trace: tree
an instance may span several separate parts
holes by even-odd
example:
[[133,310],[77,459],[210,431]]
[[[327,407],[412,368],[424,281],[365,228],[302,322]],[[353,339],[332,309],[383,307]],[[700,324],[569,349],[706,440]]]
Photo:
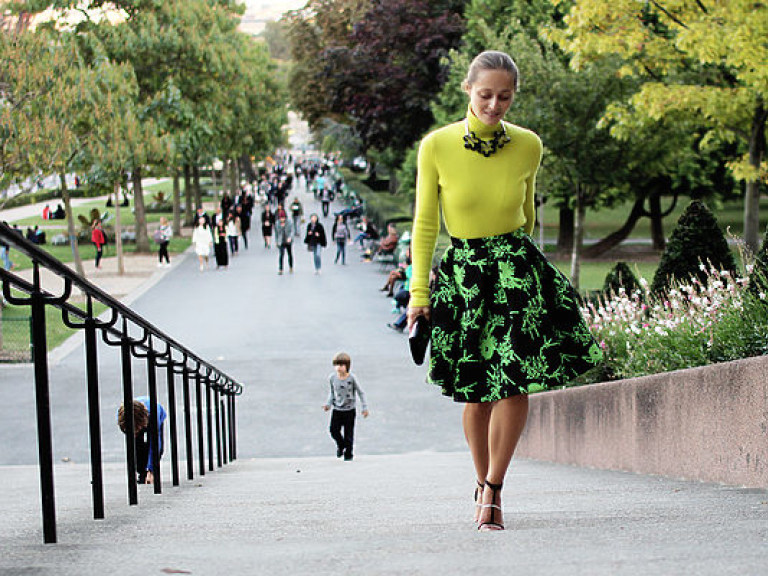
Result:
[[292,106],[299,112],[313,130],[317,127],[322,119],[330,117],[338,121],[344,120],[341,116],[333,114],[331,104],[335,88],[327,80],[328,72],[324,63],[323,53],[341,48],[351,48],[350,31],[368,7],[368,0],[309,0],[302,9],[288,12],[284,17],[288,29],[293,65],[289,78],[289,89]]
[[80,258],[74,220],[65,175],[77,160],[92,129],[91,116],[93,102],[98,96],[97,78],[84,63],[75,43],[68,34],[51,34],[46,28],[16,36],[0,35],[0,80],[3,104],[0,137],[2,152],[2,170],[22,176],[53,173],[60,177],[62,197],[65,208],[68,234],[76,271],[84,277],[84,269]]
[[554,32],[551,36],[573,55],[575,65],[609,54],[617,55],[625,61],[621,73],[634,76],[644,81],[642,88],[630,100],[627,110],[649,121],[655,121],[670,115],[684,114],[707,126],[704,142],[729,141],[739,143],[738,154],[728,165],[736,180],[745,182],[744,236],[747,246],[755,252],[759,242],[759,189],[768,177],[765,160],[768,81],[768,46],[764,41],[768,28],[768,5],[740,0],[729,2],[637,2],[633,0],[577,0],[566,19],[567,30]]
[[449,50],[458,45],[464,26],[459,14],[448,10],[436,11],[426,0],[373,0],[368,10],[356,24],[350,36],[352,47],[327,50],[324,55],[330,83],[335,87],[330,109],[349,118],[365,147],[383,151],[390,150],[394,166],[400,165],[406,150],[434,123],[429,103],[445,81],[447,69],[443,61]]

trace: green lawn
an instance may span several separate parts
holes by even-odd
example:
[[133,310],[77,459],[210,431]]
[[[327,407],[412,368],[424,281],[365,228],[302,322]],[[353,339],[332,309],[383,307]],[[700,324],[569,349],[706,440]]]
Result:
[[[8,305],[2,309],[2,319],[0,323],[0,330],[2,330],[2,345],[0,349],[0,360],[21,361],[30,361],[31,358],[28,353],[30,349],[30,323],[31,311],[29,307]],[[47,306],[46,311],[46,333],[48,350],[52,350],[61,344],[68,338],[77,332],[63,324],[61,311],[55,307]],[[94,302],[94,312],[98,315],[105,311],[106,307],[98,302]],[[86,308],[74,304],[84,310]]]

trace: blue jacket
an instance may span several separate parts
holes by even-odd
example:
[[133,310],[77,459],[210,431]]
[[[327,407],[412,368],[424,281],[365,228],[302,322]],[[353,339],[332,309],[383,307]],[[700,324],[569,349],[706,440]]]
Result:
[[[166,418],[166,412],[162,405],[158,401],[157,406],[158,413],[157,418],[158,439],[159,455],[162,456],[164,450],[163,443],[163,425]],[[153,453],[154,447],[152,442],[150,440],[150,445],[147,466],[147,471],[153,471]],[[136,400],[144,404],[151,418],[150,401],[150,397],[137,397]]]

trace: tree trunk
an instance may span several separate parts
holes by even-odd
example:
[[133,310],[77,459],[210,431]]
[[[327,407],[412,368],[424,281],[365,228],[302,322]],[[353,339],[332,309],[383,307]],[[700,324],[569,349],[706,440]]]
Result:
[[624,224],[617,230],[596,243],[583,250],[583,256],[593,258],[599,256],[618,245],[626,239],[632,231],[644,213],[643,205],[645,198],[641,196],[636,199],[628,217]]
[[121,212],[120,189],[120,182],[119,180],[114,183],[114,196],[117,201],[115,203],[115,242],[117,261],[117,271],[119,276],[123,276],[125,273],[122,237]]
[[230,193],[233,198],[237,195],[239,191],[240,173],[238,162],[235,158],[230,159],[231,171],[231,184]]
[[573,209],[564,206],[559,209],[559,223],[557,243],[557,251],[564,253],[568,253],[573,250],[574,234],[574,213]]
[[193,183],[195,202],[196,207],[202,207],[202,193],[200,185],[200,175],[198,166],[194,165],[192,169]]
[[173,212],[173,221],[172,228],[174,236],[179,237],[181,234],[181,217],[180,204],[181,200],[180,183],[180,177],[178,167],[173,167],[173,196],[172,200]]
[[570,273],[572,286],[578,291],[580,283],[580,269],[581,251],[583,239],[586,208],[584,200],[584,194],[580,184],[577,196],[577,203],[575,211],[574,232],[574,237],[571,261],[571,271]]
[[392,195],[397,194],[399,187],[399,182],[396,175],[396,171],[394,168],[390,170],[390,176],[388,188],[388,192]]
[[85,273],[79,251],[77,235],[75,229],[74,215],[73,215],[70,196],[67,188],[64,170],[59,173],[63,200],[67,222],[67,229],[74,262],[75,270],[80,276],[85,277]]
[[[754,255],[758,252],[760,240],[759,217],[760,184],[759,176],[746,182],[744,214],[744,238],[746,246]],[[765,134],[766,118],[768,114],[762,100],[759,100],[753,119],[749,142],[749,165],[758,173],[764,156],[766,147]]]
[[132,174],[134,197],[135,236],[136,242],[136,253],[150,253],[149,240],[147,230],[146,213],[144,203],[141,168],[136,168]]
[[660,251],[664,250],[666,242],[663,227],[663,216],[661,208],[661,196],[659,192],[651,194],[649,198],[649,208],[651,224],[651,236],[653,248]]
[[189,226],[193,225],[194,210],[193,205],[193,201],[191,179],[191,170],[189,164],[185,164],[183,168],[184,178],[185,209],[185,225]]

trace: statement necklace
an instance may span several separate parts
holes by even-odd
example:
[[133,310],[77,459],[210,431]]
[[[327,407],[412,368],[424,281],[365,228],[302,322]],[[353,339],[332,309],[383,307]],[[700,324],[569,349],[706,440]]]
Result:
[[511,141],[511,137],[507,136],[505,127],[503,122],[501,122],[501,130],[495,131],[492,139],[486,141],[479,138],[474,131],[469,130],[469,123],[468,118],[465,121],[465,134],[463,138],[465,148],[487,157],[489,157],[502,149],[505,145]]

